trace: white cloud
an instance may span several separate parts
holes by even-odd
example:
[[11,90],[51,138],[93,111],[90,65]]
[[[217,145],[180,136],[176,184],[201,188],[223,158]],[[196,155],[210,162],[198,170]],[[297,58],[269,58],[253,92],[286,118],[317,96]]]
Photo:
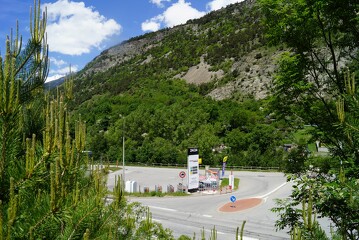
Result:
[[50,61],[51,67],[49,72],[49,76],[47,78],[46,82],[56,80],[65,76],[69,74],[70,73],[70,69],[71,67],[71,72],[77,72],[79,69],[80,68],[76,65],[71,65],[67,62],[61,59],[58,59],[54,57],[50,57]]
[[47,7],[48,20],[47,29],[49,48],[50,51],[71,55],[80,55],[90,52],[92,48],[100,48],[104,41],[114,34],[119,34],[121,27],[114,19],[107,19],[96,11],[91,7],[86,7],[84,2],[73,2],[66,0],[59,0],[54,3],[43,4]]
[[160,29],[161,25],[162,17],[160,16],[158,16],[149,20],[147,20],[141,24],[141,27],[142,31],[158,31]]
[[142,31],[156,31],[160,28],[162,24],[166,27],[172,27],[176,25],[184,24],[189,20],[199,18],[207,13],[199,11],[191,6],[191,3],[187,2],[184,0],[179,0],[178,2],[173,4],[168,8],[161,14],[142,23]]
[[53,64],[58,67],[60,67],[67,64],[64,60],[60,59],[56,59],[55,57],[50,57],[50,61],[51,65]]
[[[70,73],[70,65],[60,68],[56,69],[51,69],[49,73],[49,75],[66,75]],[[71,72],[77,72],[78,70],[78,66],[76,65],[71,65]]]
[[192,7],[191,8],[191,3],[184,2],[186,1],[184,0],[179,0],[178,2],[174,4],[166,10],[163,14],[165,25],[168,27],[172,27],[176,25],[183,24],[188,20],[191,19],[199,18],[205,15],[205,12],[198,11],[198,10]]
[[161,8],[165,7],[163,6],[165,5],[161,2],[169,2],[172,0],[150,0],[150,3],[152,3],[156,5]]
[[212,11],[220,9],[223,7],[227,6],[227,5],[239,2],[241,2],[244,0],[213,0],[207,4],[207,9],[210,11]]

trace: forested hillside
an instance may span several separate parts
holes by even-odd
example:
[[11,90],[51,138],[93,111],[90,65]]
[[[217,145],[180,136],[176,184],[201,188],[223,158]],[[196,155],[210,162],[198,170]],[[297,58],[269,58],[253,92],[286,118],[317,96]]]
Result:
[[190,21],[186,24],[137,37],[106,50],[91,62],[74,78],[74,103],[71,108],[77,113],[81,113],[88,126],[88,142],[87,149],[94,152],[95,159],[114,162],[122,158],[122,136],[126,139],[126,161],[146,163],[184,163],[186,159],[186,149],[191,146],[199,147],[204,164],[218,165],[225,154],[229,156],[229,165],[274,166],[281,166],[283,131],[271,122],[266,106],[265,98],[270,90],[270,76],[274,69],[274,57],[278,54],[277,47],[266,47],[258,7],[251,1],[246,1],[208,14],[202,18]]

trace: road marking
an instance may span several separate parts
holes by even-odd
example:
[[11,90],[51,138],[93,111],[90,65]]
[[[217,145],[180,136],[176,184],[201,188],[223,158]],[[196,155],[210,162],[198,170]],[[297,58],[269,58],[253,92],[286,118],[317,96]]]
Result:
[[260,240],[256,238],[254,238],[243,236],[243,240]]
[[173,209],[165,208],[154,206],[148,206],[148,207],[161,210],[169,211],[173,212],[177,212],[177,210]]
[[264,195],[257,197],[260,198],[265,198],[272,194],[273,193],[281,188],[287,184],[287,182],[286,182],[282,184],[273,190]]
[[[226,235],[226,233],[218,231],[217,229],[216,232],[216,233],[222,235]],[[204,230],[207,232],[212,232],[212,230],[206,229]]]
[[201,215],[204,217],[212,218],[214,216],[208,215]]

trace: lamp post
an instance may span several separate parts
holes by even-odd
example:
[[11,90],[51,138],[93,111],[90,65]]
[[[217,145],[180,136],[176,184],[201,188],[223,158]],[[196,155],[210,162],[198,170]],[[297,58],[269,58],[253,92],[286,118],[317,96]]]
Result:
[[125,183],[125,131],[124,133],[125,129],[125,117],[120,114],[120,116],[123,120],[123,124],[122,128],[123,126],[122,133],[122,164],[123,172],[122,176],[123,180],[123,183]]
[[125,118],[123,121],[123,152],[122,150],[123,154],[122,158],[123,162],[123,178],[125,182],[125,137],[124,128],[124,124]]

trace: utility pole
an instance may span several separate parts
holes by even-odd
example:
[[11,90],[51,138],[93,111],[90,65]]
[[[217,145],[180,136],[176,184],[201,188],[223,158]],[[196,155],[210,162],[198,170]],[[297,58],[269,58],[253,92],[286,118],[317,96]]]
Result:
[[123,151],[122,149],[123,154],[122,159],[123,157],[123,167],[122,165],[123,169],[123,180],[125,183],[125,137],[124,128],[125,124],[124,123],[125,119],[123,119]]
[[[119,116],[122,120],[122,175],[121,177],[123,184],[125,184],[125,117],[120,114]],[[126,185],[122,185],[124,186]]]
[[120,118],[121,117],[123,121],[122,138],[122,165],[123,171],[122,178],[124,185],[125,183],[125,117],[120,114]]

